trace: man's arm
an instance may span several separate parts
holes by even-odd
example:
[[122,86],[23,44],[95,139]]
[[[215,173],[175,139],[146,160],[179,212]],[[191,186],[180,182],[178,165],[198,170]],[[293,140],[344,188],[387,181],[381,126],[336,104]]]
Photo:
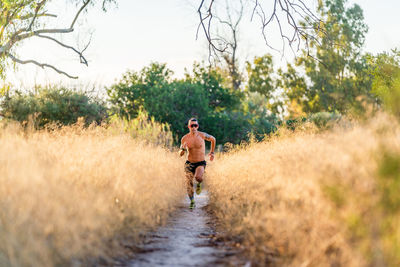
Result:
[[187,145],[185,141],[185,136],[183,136],[181,140],[181,144],[179,152],[180,157],[181,156],[183,156],[187,150]]
[[211,147],[209,157],[210,155],[210,157],[211,162],[214,158],[214,154],[216,142],[216,138],[211,135],[210,135],[206,133],[204,133],[204,140],[212,142],[211,143]]

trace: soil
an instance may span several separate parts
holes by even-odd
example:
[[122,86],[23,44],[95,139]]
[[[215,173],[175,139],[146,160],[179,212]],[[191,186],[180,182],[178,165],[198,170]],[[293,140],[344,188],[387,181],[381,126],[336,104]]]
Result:
[[180,206],[171,216],[165,226],[161,227],[156,231],[149,234],[143,240],[142,244],[138,245],[133,259],[116,262],[117,266],[131,267],[136,266],[240,266],[251,267],[250,262],[246,261],[240,248],[232,245],[232,242],[224,242],[215,229],[215,218],[207,211],[208,199],[207,192],[203,191],[200,195],[195,195],[196,207],[192,210],[188,209],[189,201],[185,199]]

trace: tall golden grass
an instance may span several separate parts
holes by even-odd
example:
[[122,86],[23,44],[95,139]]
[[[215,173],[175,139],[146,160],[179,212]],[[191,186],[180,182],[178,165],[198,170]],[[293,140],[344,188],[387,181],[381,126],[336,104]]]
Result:
[[155,121],[154,117],[150,117],[146,111],[140,110],[137,117],[129,120],[115,116],[111,118],[109,130],[115,133],[123,132],[129,134],[132,138],[141,140],[145,142],[164,147],[168,148],[172,148],[174,139],[169,125],[165,123],[160,123]]
[[381,115],[365,124],[341,126],[320,134],[312,125],[304,125],[305,130],[293,132],[281,128],[276,135],[261,143],[254,143],[219,156],[208,169],[207,182],[210,194],[211,206],[227,234],[243,244],[253,262],[261,266],[400,266],[400,128],[394,119]]
[[101,127],[92,127],[86,130],[80,124],[51,131],[24,131],[17,125],[12,124],[0,129],[0,266],[69,266],[84,263],[86,259],[111,256],[108,252],[110,245],[120,242],[115,237],[128,236],[134,239],[163,222],[167,216],[182,199],[185,193],[181,159],[171,152],[163,148],[148,144],[123,132],[117,134],[112,130]]

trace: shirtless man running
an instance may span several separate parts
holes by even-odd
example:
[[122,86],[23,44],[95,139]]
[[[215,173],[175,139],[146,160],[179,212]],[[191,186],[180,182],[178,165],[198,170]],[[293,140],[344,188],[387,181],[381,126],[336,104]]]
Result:
[[197,119],[191,118],[188,122],[189,133],[182,137],[179,155],[183,156],[187,150],[188,152],[188,159],[185,164],[185,170],[187,181],[187,192],[190,199],[190,204],[189,208],[193,209],[195,205],[194,199],[193,182],[193,177],[197,180],[196,190],[196,194],[200,195],[201,191],[204,171],[206,166],[205,155],[205,140],[210,141],[211,143],[211,149],[209,155],[210,161],[213,161],[214,157],[214,153],[216,141],[214,137],[206,133],[198,131],[199,125]]

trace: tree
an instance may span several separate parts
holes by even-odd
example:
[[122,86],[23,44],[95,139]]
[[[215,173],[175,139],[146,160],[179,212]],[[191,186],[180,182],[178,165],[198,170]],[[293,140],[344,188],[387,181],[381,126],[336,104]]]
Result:
[[[120,82],[107,89],[113,111],[118,114],[126,118],[133,118],[137,116],[139,110],[143,109],[158,121],[164,123],[169,123],[174,134],[180,136],[186,131],[185,124],[190,117],[196,116],[204,121],[212,117],[214,112],[223,112],[226,110],[238,105],[240,101],[235,95],[232,95],[228,89],[221,86],[221,78],[217,72],[213,70],[208,70],[196,63],[193,68],[193,75],[186,74],[185,78],[181,80],[171,80],[172,71],[167,68],[165,64],[153,63],[149,66],[144,68],[139,72],[129,72],[125,74]],[[222,134],[218,136],[222,139]]]
[[324,111],[344,113],[353,109],[362,109],[361,100],[371,100],[371,82],[366,71],[367,65],[366,57],[362,53],[366,33],[368,29],[363,20],[363,12],[360,6],[355,4],[347,9],[345,0],[329,0],[327,1],[319,1],[318,12],[324,21],[323,28],[326,33],[319,36],[318,40],[311,40],[308,48],[303,50],[302,55],[296,59],[295,64],[305,76],[300,75],[294,67],[289,64],[286,72],[281,70],[281,86],[285,90],[291,109],[300,112],[312,113]]
[[[0,77],[5,77],[5,69],[8,64],[8,59],[17,64],[34,64],[43,68],[50,68],[61,74],[66,75],[67,77],[76,79],[77,77],[69,74],[50,64],[39,62],[35,60],[23,60],[18,58],[16,51],[19,44],[23,41],[28,40],[34,37],[48,40],[73,51],[79,56],[80,63],[87,65],[89,64],[83,54],[89,44],[86,45],[84,49],[80,50],[64,43],[54,37],[54,34],[67,34],[74,31],[76,22],[82,13],[87,9],[88,5],[92,4],[99,0],[71,0],[71,2],[80,6],[71,22],[72,23],[64,28],[51,27],[52,23],[44,19],[49,18],[57,18],[57,15],[47,12],[47,8],[52,0],[0,0]],[[104,11],[107,3],[116,1],[115,0],[101,0],[103,4]]]
[[198,84],[202,86],[206,91],[209,99],[209,103],[210,107],[217,111],[223,111],[227,109],[234,110],[238,108],[240,104],[240,100],[243,95],[238,91],[228,90],[229,87],[225,86],[227,84],[225,80],[226,77],[222,75],[220,69],[216,68],[207,68],[202,65],[196,62],[193,66],[193,74],[192,76],[187,73],[185,75],[185,80],[189,82]]
[[[153,102],[155,107],[166,103],[159,103],[158,101],[160,96],[165,92],[169,90],[169,85],[172,80],[170,76],[174,73],[166,67],[166,64],[152,63],[149,67],[144,67],[140,72],[130,71],[124,74],[121,80],[106,90],[109,97],[109,100],[112,105],[111,109],[113,113],[117,114],[122,117],[129,119],[134,119],[138,114],[143,107],[146,111],[153,108]],[[151,113],[150,111],[150,116],[155,116]]]
[[[169,124],[176,140],[187,132],[187,120],[193,116],[199,119],[202,131],[210,132],[222,143],[228,142],[235,143],[248,139],[248,133],[257,132],[259,136],[270,132],[273,128],[260,113],[242,109],[240,97],[229,89],[222,86],[223,79],[216,70],[207,68],[198,64],[194,64],[192,76],[187,73],[184,79],[172,80],[170,76],[172,72],[164,64],[152,63],[149,67],[145,67],[139,72],[128,72],[120,82],[107,89],[113,111],[121,116],[133,119],[142,109],[159,122]],[[255,114],[260,116],[256,118]]]

